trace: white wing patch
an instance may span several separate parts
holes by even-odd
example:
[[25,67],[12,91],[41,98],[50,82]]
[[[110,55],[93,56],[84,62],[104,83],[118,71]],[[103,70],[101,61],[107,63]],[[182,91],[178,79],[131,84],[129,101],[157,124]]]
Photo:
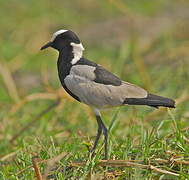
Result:
[[69,44],[73,47],[73,51],[74,57],[71,62],[73,64],[77,63],[78,60],[82,57],[84,49],[83,45],[81,43],[79,44],[72,42]]

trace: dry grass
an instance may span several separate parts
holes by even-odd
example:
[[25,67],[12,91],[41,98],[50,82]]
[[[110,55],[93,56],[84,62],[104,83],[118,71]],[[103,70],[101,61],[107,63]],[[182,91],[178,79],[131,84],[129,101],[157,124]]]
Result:
[[[188,1],[177,2],[149,1],[126,2],[119,0],[97,1],[93,2],[89,0],[82,2],[72,0],[68,2],[61,3],[57,1],[30,1],[22,2],[1,2],[1,31],[0,82],[0,141],[0,179],[51,179],[132,179],[188,179],[189,153],[189,124],[188,119],[189,79],[188,64],[189,55],[188,50],[189,46],[188,21]],[[39,52],[40,46],[48,40],[52,32],[62,27],[72,29],[80,34],[84,42],[86,57],[106,67],[126,80],[144,87],[154,93],[174,98],[177,103],[177,109],[170,111],[164,108],[156,109],[145,107],[124,107],[117,110],[107,111],[103,113],[105,123],[110,125],[110,161],[103,160],[103,147],[99,145],[95,158],[91,159],[89,151],[92,146],[96,127],[96,122],[89,108],[75,101],[64,92],[59,83],[56,70],[56,54],[49,50],[44,53]]]

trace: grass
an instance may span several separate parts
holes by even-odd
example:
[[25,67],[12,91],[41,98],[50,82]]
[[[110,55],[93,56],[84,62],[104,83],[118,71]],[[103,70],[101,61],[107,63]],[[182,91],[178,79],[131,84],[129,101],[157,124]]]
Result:
[[[1,27],[0,45],[1,49],[0,66],[0,178],[5,180],[24,179],[34,179],[36,171],[32,168],[36,165],[42,175],[52,179],[188,179],[189,151],[189,102],[189,82],[189,61],[188,12],[185,8],[189,5],[187,1],[142,1],[115,1],[111,0],[95,2],[88,0],[84,2],[72,0],[62,3],[58,1],[15,1],[11,0],[11,4],[5,1],[0,2]],[[103,112],[103,119],[106,125],[111,129],[109,146],[111,162],[103,161],[103,152],[102,139],[95,157],[90,159],[89,152],[95,138],[97,124],[92,112],[88,107],[73,100],[62,90],[57,76],[56,63],[57,54],[53,51],[39,52],[40,46],[47,42],[52,32],[60,28],[70,28],[77,32],[80,36],[86,49],[85,56],[98,63],[120,76],[124,80],[137,84],[149,90],[150,92],[175,99],[178,107],[172,111],[165,108],[155,109],[148,107],[141,107],[137,106],[117,108]]]

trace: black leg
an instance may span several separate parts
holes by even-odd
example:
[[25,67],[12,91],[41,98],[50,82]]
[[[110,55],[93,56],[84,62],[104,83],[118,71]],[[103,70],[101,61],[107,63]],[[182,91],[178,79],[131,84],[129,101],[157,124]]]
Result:
[[104,139],[105,153],[105,158],[107,161],[108,157],[108,130],[104,124],[102,120],[101,119],[102,130],[104,135]]
[[96,119],[98,124],[98,128],[97,135],[95,140],[94,145],[91,151],[93,154],[95,150],[97,145],[102,132],[102,128],[103,128],[101,123],[101,119],[100,116],[96,116]]
[[100,137],[103,131],[104,138],[105,154],[105,159],[108,159],[108,130],[102,120],[100,115],[96,115],[96,119],[98,124],[98,130],[94,145],[91,151],[93,153],[92,156],[94,155],[94,152],[98,143]]
[[100,111],[98,109],[94,109],[94,112],[96,116],[96,118],[98,125],[98,130],[94,145],[91,151],[92,152],[92,156],[93,156],[97,145],[100,137],[103,131],[104,138],[104,142],[105,154],[105,159],[108,159],[108,130],[102,120],[101,117]]

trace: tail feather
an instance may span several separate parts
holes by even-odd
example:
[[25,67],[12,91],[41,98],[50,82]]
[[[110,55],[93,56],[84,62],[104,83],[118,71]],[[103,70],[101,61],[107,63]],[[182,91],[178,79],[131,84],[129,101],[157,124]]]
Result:
[[124,102],[124,104],[133,105],[146,105],[151,106],[157,108],[161,106],[166,107],[175,108],[175,101],[171,99],[155,95],[151,94],[147,94],[149,95],[145,98],[126,98]]

